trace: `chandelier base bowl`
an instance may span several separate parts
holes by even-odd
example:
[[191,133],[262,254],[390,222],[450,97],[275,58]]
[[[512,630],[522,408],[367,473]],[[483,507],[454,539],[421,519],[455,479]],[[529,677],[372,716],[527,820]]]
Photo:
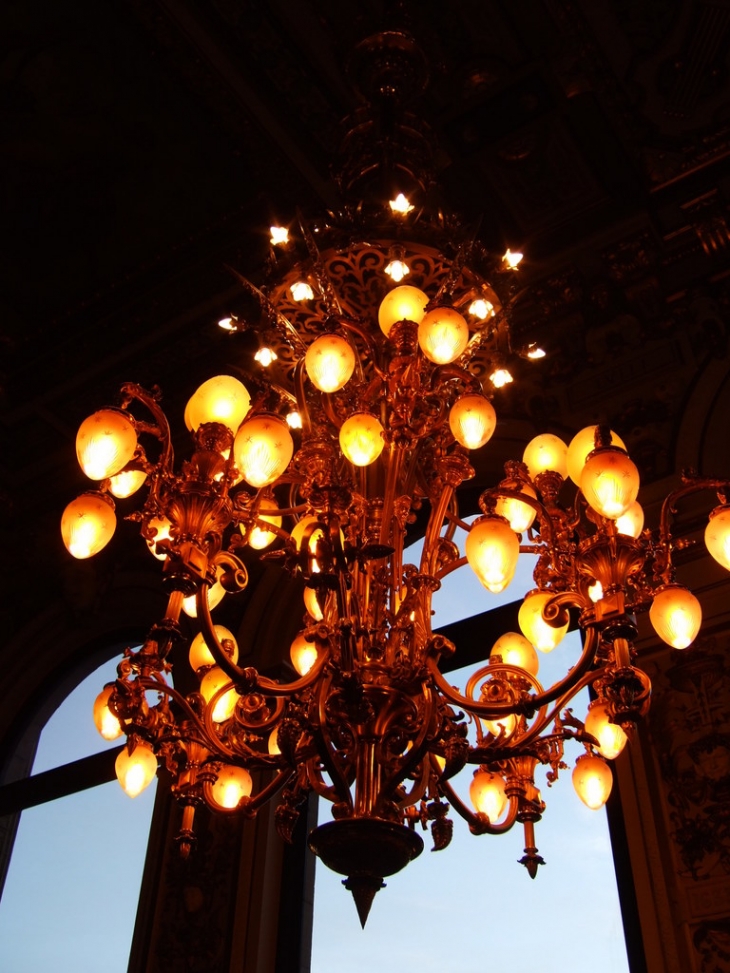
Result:
[[361,924],[364,928],[376,891],[383,887],[383,878],[398,872],[422,852],[425,843],[414,830],[392,822],[374,818],[353,818],[331,821],[318,827],[309,836],[309,847],[328,868],[347,877],[343,884],[353,895]]

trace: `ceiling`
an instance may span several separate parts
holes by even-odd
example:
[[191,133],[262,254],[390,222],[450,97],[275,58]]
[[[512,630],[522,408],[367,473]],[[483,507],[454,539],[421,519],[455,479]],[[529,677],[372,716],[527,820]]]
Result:
[[545,345],[550,356],[494,400],[502,423],[499,459],[528,429],[569,435],[588,422],[608,419],[622,434],[649,481],[677,467],[677,439],[687,405],[709,368],[726,375],[730,172],[729,0],[525,0],[404,3],[253,0],[9,0],[3,5],[0,74],[5,256],[0,265],[0,377],[5,466],[0,492],[6,590],[5,631],[14,631],[26,622],[37,587],[83,600],[84,579],[103,568],[68,563],[57,526],[62,507],[83,487],[72,444],[80,420],[113,398],[121,380],[161,384],[171,416],[221,361],[238,365],[246,348],[214,325],[243,298],[226,265],[251,273],[266,256],[268,225],[337,205],[331,174],[343,130],[340,121],[358,105],[345,67],[355,43],[384,26],[405,26],[414,34],[430,64],[430,85],[414,109],[431,127],[438,180],[446,205],[478,219],[485,244],[525,251],[521,277],[527,288],[514,327]]

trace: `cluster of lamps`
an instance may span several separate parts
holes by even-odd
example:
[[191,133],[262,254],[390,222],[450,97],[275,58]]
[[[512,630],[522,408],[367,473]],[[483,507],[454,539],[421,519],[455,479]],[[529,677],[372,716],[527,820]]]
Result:
[[[567,738],[585,745],[572,774],[579,797],[592,809],[604,805],[613,780],[607,762],[626,744],[626,732],[649,708],[650,680],[636,665],[634,613],[648,609],[657,635],[679,650],[692,643],[702,621],[699,602],[674,576],[671,516],[678,499],[697,490],[713,489],[721,497],[705,531],[709,553],[730,569],[730,514],[723,481],[690,477],[665,501],[658,532],[644,530],[637,470],[617,435],[604,427],[586,427],[567,445],[549,433],[530,441],[521,460],[507,463],[502,483],[481,493],[479,518],[468,524],[458,512],[457,489],[474,474],[469,455],[487,444],[497,424],[491,397],[509,373],[508,301],[468,263],[473,249],[451,248],[454,256],[406,237],[411,204],[398,197],[389,205],[395,225],[385,239],[344,245],[333,230],[329,249],[303,223],[299,242],[283,227],[272,228],[272,259],[265,284],[241,283],[261,301],[257,371],[244,381],[231,374],[211,378],[192,394],[184,414],[193,442],[193,454],[175,469],[171,431],[157,396],[132,383],[122,387],[120,406],[100,410],[83,422],[77,437],[78,462],[97,487],[68,504],[62,519],[63,540],[73,557],[91,557],[108,543],[115,529],[115,506],[147,487],[145,500],[133,514],[151,553],[161,561],[168,608],[139,649],[129,650],[95,704],[95,724],[107,740],[127,734],[116,772],[128,795],[139,794],[164,760],[183,811],[179,843],[184,854],[192,848],[195,808],[251,815],[267,800],[277,798],[276,825],[283,838],[290,840],[300,805],[312,790],[332,804],[332,819],[310,834],[310,847],[327,865],[345,876],[363,922],[382,879],[404,867],[424,846],[416,827],[431,828],[435,849],[449,844],[452,807],[476,834],[504,832],[519,822],[525,834],[523,863],[533,878],[540,863],[533,830],[545,807],[534,777],[539,764],[557,776]],[[504,633],[462,692],[453,687],[439,668],[458,648],[432,629],[432,598],[446,576],[468,564],[488,592],[502,592],[512,580],[520,552],[536,555],[534,582],[519,611],[519,632]],[[295,678],[281,683],[239,664],[236,638],[210,615],[222,598],[247,587],[246,559],[257,552],[303,582],[302,626],[289,651]],[[568,630],[571,609],[584,636],[581,659],[552,687],[538,681],[539,654],[552,651]],[[199,688],[185,697],[170,683],[170,651],[183,637],[183,612],[197,629],[188,650]],[[565,712],[574,695],[590,684],[595,692],[584,722]],[[408,564],[409,526],[419,517],[424,541],[418,564]],[[509,252],[488,266],[509,283],[521,257]],[[468,763],[473,769],[466,802],[452,783]],[[229,330],[246,330],[246,323],[232,316],[220,323]],[[542,350],[530,344],[524,357],[539,358]]]

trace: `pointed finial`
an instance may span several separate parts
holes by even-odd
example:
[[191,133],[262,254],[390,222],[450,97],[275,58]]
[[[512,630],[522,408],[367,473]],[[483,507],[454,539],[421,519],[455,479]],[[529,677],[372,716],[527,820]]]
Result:
[[352,892],[362,929],[364,929],[375,895],[380,889],[386,886],[380,877],[358,876],[345,878],[342,883],[346,889]]

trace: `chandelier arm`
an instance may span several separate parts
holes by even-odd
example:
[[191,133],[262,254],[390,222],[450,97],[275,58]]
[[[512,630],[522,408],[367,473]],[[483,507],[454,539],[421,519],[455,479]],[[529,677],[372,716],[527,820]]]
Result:
[[440,578],[439,574],[435,572],[436,564],[436,559],[438,555],[438,542],[443,524],[447,518],[447,514],[454,492],[453,487],[449,485],[443,489],[436,506],[432,511],[426,530],[421,561],[421,572]]
[[252,797],[242,797],[238,804],[232,808],[224,808],[212,799],[212,782],[203,780],[203,794],[207,804],[217,812],[230,814],[243,811],[246,816],[252,817],[258,809],[286,785],[295,772],[288,768],[280,771],[259,793]]
[[280,332],[285,341],[302,356],[306,351],[306,347],[295,328],[285,315],[280,312],[272,303],[266,294],[259,288],[233,268],[228,265],[224,265],[226,270],[230,272],[238,281],[247,293],[255,297],[259,302],[262,309]]
[[398,807],[402,810],[413,805],[423,796],[427,789],[431,773],[430,761],[427,753],[420,764],[421,772],[418,779],[414,779],[413,784],[411,788],[398,803]]
[[[338,319],[338,323],[346,330],[358,335],[364,343],[370,354],[370,358],[375,372],[381,380],[385,380],[387,376],[385,372],[379,364],[378,360],[379,356],[379,349],[366,329],[358,322],[339,314]],[[361,355],[357,354],[357,361],[360,374],[363,374]]]
[[328,733],[323,728],[327,726],[326,705],[333,674],[329,673],[322,679],[316,701],[317,713],[317,723],[312,727],[312,731],[318,742],[317,750],[333,783],[335,792],[338,796],[348,807],[351,813],[354,809],[353,800],[349,785],[335,756],[335,751]]
[[337,801],[337,793],[334,787],[325,783],[324,779],[317,765],[318,757],[313,757],[306,761],[306,774],[308,782],[317,795],[333,803]]
[[[426,711],[421,723],[418,738],[413,743],[406,757],[397,770],[390,774],[381,787],[381,794],[386,796],[394,791],[396,786],[401,783],[411,770],[417,766],[419,762],[423,762],[423,758],[426,753],[424,745],[426,740],[434,709],[434,698],[427,683],[422,683],[422,690]],[[385,727],[380,724],[385,720],[382,713],[376,724],[376,731],[382,739]]]
[[313,234],[306,223],[301,212],[297,209],[297,219],[313,268],[319,286],[322,293],[329,317],[342,315],[341,305],[331,279],[322,260],[321,254]]
[[473,696],[473,691],[483,676],[498,673],[505,673],[509,675],[518,677],[523,680],[528,680],[539,693],[544,691],[543,687],[536,677],[520,667],[505,663],[490,662],[472,674],[465,687],[465,694]]
[[297,408],[301,415],[303,426],[310,435],[312,432],[312,422],[305,392],[304,383],[305,368],[304,363],[304,357],[300,357],[295,366],[294,371],[293,378]]
[[[174,462],[171,431],[167,417],[157,402],[155,396],[136,383],[123,383],[120,390],[127,406],[133,398],[142,403],[152,415],[157,423],[159,431],[155,434],[162,444],[162,451],[156,466],[164,472],[172,469]],[[154,477],[150,495],[157,499],[159,491],[159,477]],[[153,432],[151,428],[146,427],[144,431]]]
[[172,687],[165,683],[148,677],[139,676],[138,681],[142,688],[157,691],[165,694],[180,707],[187,719],[191,721],[200,734],[202,740],[207,748],[213,751],[217,750],[230,758],[235,758],[236,754],[225,745],[219,738],[217,734],[210,734],[205,725],[185,697]]
[[540,532],[542,536],[544,526],[547,535],[546,546],[551,551],[551,556],[554,560],[555,546],[555,535],[552,520],[548,511],[540,501],[523,492],[501,487],[496,487],[484,491],[479,498],[479,506],[485,514],[489,508],[494,506],[499,499],[513,499],[533,508],[536,512],[540,521]]
[[482,704],[467,698],[451,687],[440,672],[436,660],[432,657],[427,660],[427,667],[440,691],[448,700],[475,715],[493,719],[514,713],[530,713],[559,698],[579,682],[592,664],[600,642],[600,637],[594,629],[588,628],[582,655],[576,664],[564,678],[544,692],[529,697],[516,705],[500,704]]
[[502,834],[510,830],[516,821],[519,807],[519,802],[516,796],[509,796],[507,815],[504,821],[497,824],[491,824],[488,817],[484,814],[473,812],[462,800],[448,781],[439,781],[437,785],[438,789],[449,802],[455,810],[467,823],[471,832],[476,835],[489,834]]
[[197,606],[205,641],[216,662],[236,685],[245,685],[250,691],[257,687],[268,695],[289,697],[306,688],[313,683],[330,658],[330,646],[318,654],[317,660],[306,675],[290,683],[279,683],[259,674],[255,668],[241,669],[228,658],[218,638],[213,624],[207,599],[208,584],[203,583],[197,594]]
[[661,573],[662,581],[666,584],[670,583],[673,577],[672,550],[672,539],[670,523],[672,515],[676,514],[676,505],[678,501],[694,493],[707,489],[724,493],[730,489],[730,480],[700,477],[692,472],[685,471],[682,475],[682,486],[671,492],[663,501],[660,514],[660,545],[664,552],[665,558],[665,566]]
[[520,746],[528,745],[540,735],[546,726],[551,723],[567,703],[571,701],[583,688],[608,675],[610,671],[607,666],[600,669],[593,669],[588,672],[567,692],[557,700],[552,708],[546,712],[547,706],[543,707],[535,720],[523,737],[519,739]]

